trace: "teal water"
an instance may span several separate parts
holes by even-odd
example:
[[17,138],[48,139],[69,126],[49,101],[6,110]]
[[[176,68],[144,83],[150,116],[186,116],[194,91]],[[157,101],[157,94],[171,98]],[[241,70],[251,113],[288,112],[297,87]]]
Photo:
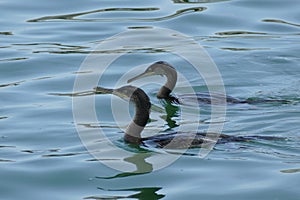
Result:
[[[186,198],[193,199],[299,199],[300,171],[300,78],[300,17],[299,13],[300,5],[298,0],[269,0],[261,1],[253,0],[145,1],[72,1],[2,0],[0,4],[1,17],[0,22],[0,128],[0,195],[2,199],[178,199]],[[197,149],[193,149],[190,154],[182,155],[177,161],[162,169],[154,172],[145,158],[133,160],[137,167],[143,168],[144,174],[125,173],[114,170],[95,160],[84,147],[78,135],[72,112],[72,96],[57,94],[71,94],[76,76],[84,59],[92,52],[98,43],[125,30],[154,28],[155,27],[168,28],[189,36],[204,47],[216,64],[222,76],[227,94],[241,99],[252,98],[272,98],[292,101],[287,104],[232,105],[227,106],[226,119],[223,132],[231,135],[249,135],[282,137],[286,140],[262,140],[246,143],[235,143],[216,145],[214,149],[204,160],[196,156]],[[166,60],[179,69],[185,63],[175,56],[141,48],[139,52],[127,55],[114,62],[103,78],[100,83],[107,87],[114,87],[117,80],[134,67],[159,60]],[[88,130],[94,130],[102,126],[109,138],[121,148],[143,151],[122,143],[122,131],[116,126],[110,106],[110,95],[100,96],[96,98],[97,115],[102,121],[98,124],[85,124]],[[159,85],[149,85],[142,88],[149,94],[152,103],[159,108],[152,111],[148,132],[169,127],[165,121],[164,104],[154,97]],[[200,91],[207,89],[202,78],[183,68],[183,73],[188,77],[194,89]],[[201,109],[201,129],[206,128],[209,123],[209,106],[203,105]],[[185,123],[194,122],[195,113],[191,112]],[[172,121],[180,123],[180,113],[173,115]],[[177,112],[179,108],[175,106],[166,110]],[[100,149],[105,152],[111,149]],[[129,122],[124,120],[124,125]]]

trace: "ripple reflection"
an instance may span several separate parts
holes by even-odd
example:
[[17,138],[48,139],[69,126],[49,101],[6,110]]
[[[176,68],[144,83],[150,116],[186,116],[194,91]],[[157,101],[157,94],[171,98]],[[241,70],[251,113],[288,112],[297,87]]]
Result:
[[289,25],[293,26],[300,27],[300,24],[293,23],[284,21],[285,20],[271,19],[266,19],[262,20],[264,22],[277,23]]
[[[157,187],[152,187],[138,188],[118,189],[106,189],[98,187],[98,189],[102,191],[103,192],[108,192],[108,193],[112,192],[113,193],[112,195],[108,195],[92,196],[86,197],[83,199],[92,199],[96,200],[105,199],[125,199],[129,198],[134,199],[148,199],[157,200],[162,198],[166,196],[162,194],[157,194],[158,191],[162,189],[163,188]],[[126,195],[119,194],[117,195],[115,194],[116,192],[122,193],[126,192],[130,192],[134,194]]]
[[29,22],[42,22],[49,21],[62,20],[88,22],[94,21],[92,22],[99,21],[111,22],[130,21],[161,21],[170,19],[175,18],[181,15],[193,12],[201,12],[207,9],[206,7],[191,7],[193,8],[189,8],[178,10],[172,14],[160,17],[146,18],[110,18],[80,19],[75,17],[78,17],[96,13],[122,11],[136,12],[136,11],[140,12],[151,11],[156,11],[160,9],[158,8],[114,8],[100,9],[91,11],[76,13],[63,15],[59,15],[47,16],[39,18],[28,20],[26,21]]

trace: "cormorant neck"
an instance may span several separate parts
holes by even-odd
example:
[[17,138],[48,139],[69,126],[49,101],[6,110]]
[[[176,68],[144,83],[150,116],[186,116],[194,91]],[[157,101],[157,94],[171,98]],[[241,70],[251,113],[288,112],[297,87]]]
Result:
[[177,80],[177,73],[175,69],[171,67],[168,67],[164,75],[166,76],[167,80],[167,82],[162,86],[157,94],[157,97],[160,98],[166,99],[167,98],[171,95],[170,94],[175,87]]
[[143,93],[144,94],[140,93],[137,89],[132,95],[131,99],[135,105],[135,114],[133,119],[126,129],[124,138],[126,142],[133,144],[140,144],[142,140],[141,135],[141,133],[146,125],[149,119],[151,104],[149,99],[147,95]]

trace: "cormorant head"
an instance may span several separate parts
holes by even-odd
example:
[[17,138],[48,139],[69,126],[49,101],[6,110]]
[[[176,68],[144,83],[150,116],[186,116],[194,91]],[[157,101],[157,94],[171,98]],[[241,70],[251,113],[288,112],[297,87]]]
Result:
[[131,101],[135,103],[138,107],[141,105],[147,109],[150,109],[151,105],[150,100],[147,94],[141,89],[137,87],[129,85],[114,89],[109,89],[101,87],[99,87],[99,86],[95,88],[95,93],[98,94],[113,94],[125,100]]
[[171,65],[164,61],[159,61],[152,64],[142,73],[128,80],[127,83],[129,83],[131,82],[145,77],[157,75],[164,76],[166,76],[170,73],[174,72],[175,70]]
[[143,90],[134,86],[128,85],[129,86],[124,86],[120,88],[114,89],[113,94],[120,97],[120,98],[133,101],[134,102],[138,99],[140,98],[149,99],[148,97]]

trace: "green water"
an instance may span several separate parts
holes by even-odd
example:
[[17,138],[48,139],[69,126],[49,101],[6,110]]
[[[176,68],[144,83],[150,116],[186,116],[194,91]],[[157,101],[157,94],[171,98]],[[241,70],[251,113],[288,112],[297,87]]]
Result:
[[[0,4],[0,103],[0,199],[6,200],[19,199],[176,199],[285,199],[294,200],[299,199],[300,171],[300,77],[300,17],[299,13],[300,5],[298,0],[270,0],[260,1],[256,0],[156,1],[72,1],[2,0]],[[144,174],[117,171],[94,159],[85,148],[77,132],[73,116],[72,97],[64,94],[72,94],[74,82],[79,73],[93,74],[93,72],[81,72],[80,67],[84,60],[102,40],[128,30],[146,30],[152,28],[164,28],[174,30],[186,35],[202,45],[216,64],[222,77],[227,94],[240,99],[255,98],[273,98],[291,101],[286,104],[228,105],[223,132],[230,135],[280,136],[285,140],[259,140],[250,142],[232,143],[216,145],[207,157],[200,159],[197,155],[198,149],[194,149],[163,169],[153,171],[154,167],[148,162],[147,157],[133,157],[119,162],[135,164]],[[187,62],[176,56],[164,52],[164,47],[159,51],[141,48],[137,51],[123,56],[112,64],[98,84],[113,88],[119,78],[133,68],[140,65],[146,68],[145,64],[160,60],[164,60],[172,64],[186,76],[195,90],[199,92],[207,90],[204,80],[187,67]],[[166,120],[165,104],[155,98],[160,84],[143,86],[154,105],[151,112],[151,122],[148,123],[146,132],[151,133],[162,129],[168,132],[168,128],[172,127],[171,131],[179,129],[174,124],[195,123],[196,114],[190,107],[188,118],[181,120],[180,107],[175,105],[167,105],[166,109],[172,117],[171,122]],[[116,124],[112,112],[109,95],[96,95],[95,102],[99,124],[87,121],[84,125],[86,131],[93,131],[101,127],[110,140],[119,147],[140,153],[146,150],[129,146],[122,141],[122,131]],[[206,129],[210,121],[210,105],[201,105],[200,130]],[[99,151],[110,152],[110,148],[104,149],[99,146]],[[129,43],[135,41],[135,37],[126,39]],[[179,92],[186,93],[185,88],[178,88]],[[125,120],[120,123],[125,126],[129,121]],[[98,55],[105,54],[100,51]]]

